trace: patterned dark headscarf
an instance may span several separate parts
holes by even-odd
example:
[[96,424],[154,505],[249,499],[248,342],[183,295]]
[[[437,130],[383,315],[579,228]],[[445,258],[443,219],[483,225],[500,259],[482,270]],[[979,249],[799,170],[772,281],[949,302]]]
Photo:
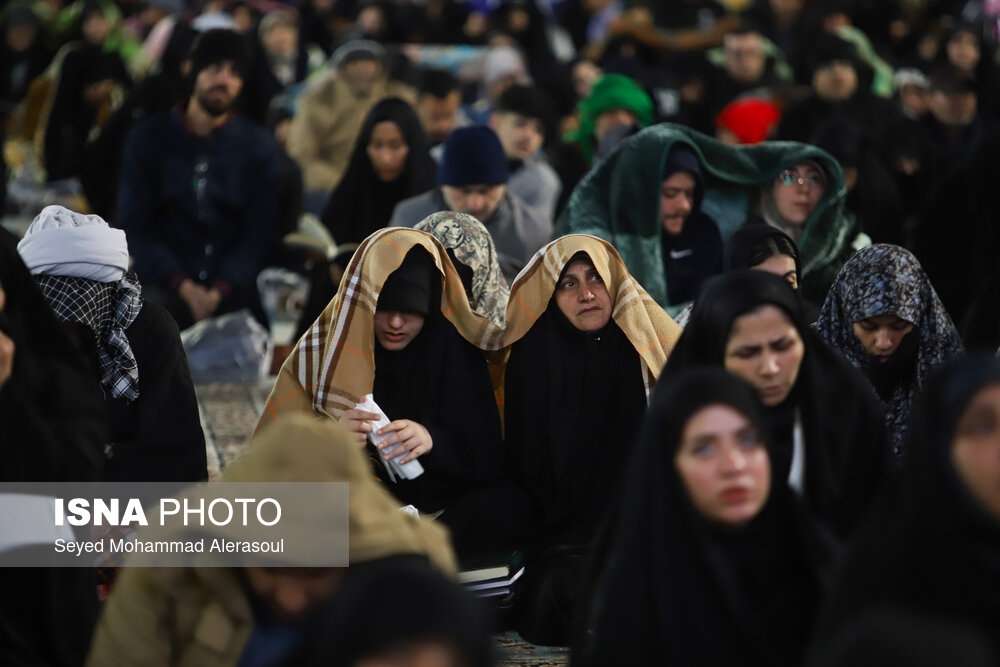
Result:
[[[903,456],[908,434],[910,409],[916,393],[937,366],[964,353],[964,348],[956,328],[916,258],[908,251],[895,245],[879,244],[861,250],[844,265],[828,294],[815,327],[819,334],[855,366],[863,370],[876,387],[886,409],[886,424],[890,434],[893,451],[898,456]],[[895,354],[900,354],[904,346],[912,350],[914,367],[899,377],[906,378],[887,391],[873,380],[871,355],[865,350],[853,329],[854,323],[880,315],[895,315],[915,325]]]
[[113,397],[133,401],[139,397],[138,367],[124,330],[136,320],[142,305],[141,288],[134,273],[129,272],[119,282],[107,283],[83,278],[54,275],[37,275],[36,279],[40,290],[59,321],[77,323],[88,327],[94,334],[97,347],[101,386]]
[[440,241],[457,262],[456,267],[461,275],[464,271],[458,264],[468,267],[472,271],[470,305],[475,312],[489,319],[498,326],[503,326],[510,290],[501,270],[493,239],[481,222],[467,214],[445,211],[432,214],[413,227],[431,234]]

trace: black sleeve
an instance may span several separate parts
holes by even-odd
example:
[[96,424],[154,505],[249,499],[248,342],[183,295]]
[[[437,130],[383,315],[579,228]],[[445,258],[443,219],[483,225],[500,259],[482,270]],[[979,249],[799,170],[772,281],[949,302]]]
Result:
[[193,482],[207,479],[206,447],[193,385],[176,323],[161,305],[146,300],[137,318],[126,332],[138,365],[140,395],[135,404],[136,426],[132,440],[114,443],[114,451],[105,476],[106,481],[144,481]]

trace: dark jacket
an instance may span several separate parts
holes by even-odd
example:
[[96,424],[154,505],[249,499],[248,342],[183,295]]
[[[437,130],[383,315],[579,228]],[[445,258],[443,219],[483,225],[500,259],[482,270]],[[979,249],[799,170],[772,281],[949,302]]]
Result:
[[142,281],[163,290],[173,291],[185,277],[207,285],[218,285],[224,289],[251,290],[265,259],[279,239],[277,171],[278,149],[268,134],[237,114],[205,138],[186,131],[183,114],[177,108],[157,115],[133,129],[126,142],[119,196],[118,223],[128,234],[136,270]]

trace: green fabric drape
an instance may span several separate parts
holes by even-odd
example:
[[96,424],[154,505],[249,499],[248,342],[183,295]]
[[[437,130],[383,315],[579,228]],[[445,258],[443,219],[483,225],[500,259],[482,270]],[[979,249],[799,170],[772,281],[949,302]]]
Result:
[[804,297],[821,303],[838,270],[854,251],[851,244],[858,232],[854,218],[843,213],[846,191],[842,169],[833,157],[815,146],[798,142],[779,141],[743,146],[730,146],[681,125],[662,123],[640,131],[593,168],[577,186],[555,226],[554,237],[572,233],[592,234],[608,241],[619,251],[628,269],[658,303],[666,305],[668,293],[663,263],[659,209],[661,184],[665,161],[672,146],[678,142],[688,145],[700,159],[705,177],[705,193],[701,210],[715,220],[725,241],[745,220],[761,184],[770,183],[782,170],[803,160],[814,160],[824,166],[829,185],[815,211],[806,223],[800,243]]

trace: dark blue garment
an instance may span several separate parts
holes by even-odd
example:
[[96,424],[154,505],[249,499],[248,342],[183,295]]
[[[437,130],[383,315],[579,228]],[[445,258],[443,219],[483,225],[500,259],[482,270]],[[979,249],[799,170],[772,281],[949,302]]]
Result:
[[270,667],[281,664],[297,648],[306,632],[308,625],[300,623],[279,624],[275,623],[269,624],[259,622],[255,625],[237,667]]
[[662,234],[664,268],[666,275],[670,305],[677,305],[696,299],[705,280],[721,272],[723,243],[717,225],[710,217],[699,211],[694,211],[684,223],[681,233],[676,236]]
[[252,290],[257,275],[280,236],[277,176],[278,148],[268,134],[238,114],[204,138],[189,132],[179,108],[155,115],[132,130],[126,140],[118,205],[118,224],[126,231],[136,270],[144,284],[172,293],[184,277],[209,286],[221,283],[232,290]]

